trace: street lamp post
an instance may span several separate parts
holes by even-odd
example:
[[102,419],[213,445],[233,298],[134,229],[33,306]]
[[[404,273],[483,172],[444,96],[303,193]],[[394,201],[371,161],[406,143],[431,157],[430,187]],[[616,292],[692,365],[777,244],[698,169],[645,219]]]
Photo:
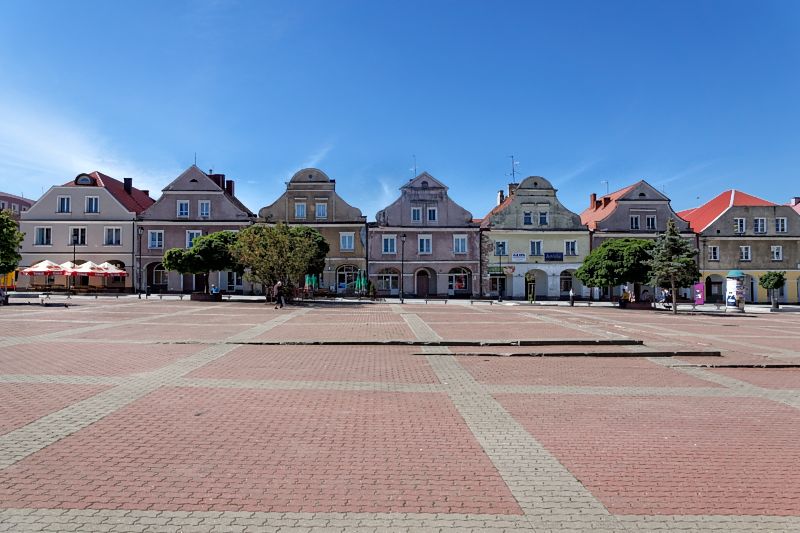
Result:
[[502,302],[503,293],[503,289],[505,284],[505,275],[503,271],[502,264],[502,257],[505,252],[505,244],[504,242],[502,249],[498,250],[500,277],[498,280],[498,302]]
[[142,236],[144,232],[144,228],[140,226],[137,229],[138,239],[139,259],[138,264],[138,298],[141,299],[142,275]]
[[406,239],[406,234],[404,233],[400,235],[401,241],[401,263],[400,286],[400,303],[404,303],[404,247]]
[[[73,257],[73,268],[75,267],[76,257],[76,248],[78,240],[78,229],[73,229],[72,237]],[[70,290],[74,287],[74,280],[71,279],[74,276],[70,276]]]

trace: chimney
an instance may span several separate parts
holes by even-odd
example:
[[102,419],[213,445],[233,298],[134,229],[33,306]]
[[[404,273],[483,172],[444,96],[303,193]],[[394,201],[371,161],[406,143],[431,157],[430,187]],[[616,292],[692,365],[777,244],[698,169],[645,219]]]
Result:
[[604,207],[608,205],[610,202],[610,198],[609,196],[605,196],[602,198],[602,202]]
[[793,206],[797,206],[799,203],[800,205],[800,197],[793,197],[790,201],[790,205]]
[[503,190],[498,190],[497,197],[497,205],[499,206],[504,200],[505,199]]
[[124,178],[124,189],[125,191],[129,196],[132,192],[132,178]]
[[508,186],[508,196],[510,197],[514,195],[519,185],[519,183],[509,183]]
[[143,190],[140,192],[142,192],[147,196],[149,197],[149,190]]
[[225,183],[225,190],[228,195],[233,197],[234,195],[234,180],[227,180]]
[[219,187],[224,190],[225,188],[225,175],[223,174],[214,174],[213,173],[209,174],[209,176],[214,183]]
[[592,209],[596,209],[597,206],[596,201],[597,203],[597,198],[596,193],[591,193],[590,196],[590,208]]

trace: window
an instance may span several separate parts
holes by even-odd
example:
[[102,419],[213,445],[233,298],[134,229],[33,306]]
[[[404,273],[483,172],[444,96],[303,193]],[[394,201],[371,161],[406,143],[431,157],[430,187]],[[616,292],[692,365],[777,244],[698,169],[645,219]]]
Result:
[[776,233],[783,233],[787,232],[787,219],[784,217],[780,217],[775,219],[775,229]]
[[435,207],[428,207],[427,210],[427,221],[431,223],[436,223],[438,220],[438,209]]
[[774,261],[783,261],[782,247],[783,246],[771,246],[771,259]]
[[494,255],[497,256],[506,256],[507,254],[507,241],[496,241],[495,244],[495,248]]
[[764,218],[754,218],[754,232],[757,233],[766,233],[766,219]]
[[532,225],[532,212],[524,212],[523,215],[523,224],[526,225]]
[[578,255],[577,250],[577,241],[573,240],[565,241],[565,250],[564,254],[567,256],[574,256]]
[[186,248],[191,248],[192,244],[196,238],[202,235],[202,230],[186,230]]
[[294,206],[295,208],[295,219],[306,219],[306,202],[295,202]]
[[121,228],[117,227],[105,227],[105,237],[104,244],[107,246],[121,246]]
[[399,291],[399,276],[397,270],[385,269],[378,273],[377,278],[377,291],[386,291],[396,295]]
[[631,215],[630,218],[630,229],[633,230],[639,230],[640,228],[640,219],[639,215]]
[[530,240],[530,256],[542,256],[542,240]]
[[340,233],[340,251],[354,251],[354,233]]
[[337,291],[345,291],[353,287],[357,276],[359,272],[355,266],[349,265],[342,265],[337,270]]
[[315,215],[316,219],[327,219],[327,203],[316,203],[315,208]]
[[419,223],[421,222],[421,218],[422,210],[420,207],[412,207],[411,212],[411,219],[412,223]]
[[749,246],[741,246],[739,247],[740,251],[740,260],[743,261],[750,261],[751,259],[751,247]]
[[657,220],[655,215],[647,215],[646,218],[646,229],[650,231],[656,231],[657,229]]
[[177,200],[177,217],[189,217],[189,200]]
[[382,238],[382,254],[396,254],[396,235],[384,235]]
[[167,285],[168,281],[168,273],[163,265],[164,264],[159,263],[153,270],[153,285]]
[[561,272],[560,277],[560,291],[563,293],[568,293],[573,287],[573,277],[570,272],[565,270]]
[[211,209],[211,202],[208,200],[201,200],[198,202],[199,216],[202,218],[209,218]]
[[159,249],[163,248],[164,233],[163,230],[149,230],[148,233],[148,249]]
[[738,234],[742,234],[745,232],[746,228],[746,220],[743,218],[734,218],[734,232]]
[[70,230],[67,245],[71,245],[86,246],[86,227],[71,227]]
[[448,291],[457,292],[455,291],[464,292],[468,292],[471,288],[471,271],[462,267],[451,269],[448,275]]
[[418,235],[418,250],[419,254],[432,254],[432,235]]
[[57,211],[59,213],[71,213],[71,198],[68,196],[58,196]]
[[99,213],[99,197],[95,196],[87,196],[85,199],[85,213]]
[[545,211],[539,213],[539,224],[540,226],[544,226],[548,225],[549,221],[549,213]]
[[708,249],[708,260],[711,261],[718,261],[720,260],[719,255],[719,247],[717,246],[710,246]]
[[455,254],[467,254],[467,235],[453,235],[453,246]]
[[52,245],[52,229],[49,227],[35,227],[35,239],[34,244],[38,246],[47,246]]

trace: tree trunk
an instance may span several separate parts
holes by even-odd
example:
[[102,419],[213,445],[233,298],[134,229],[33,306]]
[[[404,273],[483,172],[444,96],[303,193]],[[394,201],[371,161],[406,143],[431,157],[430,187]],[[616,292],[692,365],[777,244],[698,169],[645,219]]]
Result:
[[675,283],[675,279],[671,277],[670,281],[671,281],[672,303],[672,312],[673,314],[677,314],[677,297]]

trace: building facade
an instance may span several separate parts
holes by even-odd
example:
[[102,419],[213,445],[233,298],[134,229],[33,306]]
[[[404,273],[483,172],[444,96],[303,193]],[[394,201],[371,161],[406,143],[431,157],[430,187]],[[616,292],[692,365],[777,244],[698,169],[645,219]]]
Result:
[[296,172],[287,184],[286,191],[273,203],[260,209],[258,215],[258,224],[275,224],[280,223],[309,226],[319,231],[329,245],[329,251],[326,257],[324,270],[319,281],[319,288],[334,294],[352,294],[355,290],[355,282],[358,275],[365,275],[367,270],[366,246],[367,238],[366,218],[359,209],[348,204],[335,190],[336,182],[319,169],[307,168]]
[[[237,231],[250,225],[254,217],[253,213],[235,197],[234,180],[226,179],[225,174],[206,173],[193,164],[162,190],[162,196],[140,215],[137,230],[137,286],[154,293],[205,291],[207,281],[204,274],[193,275],[167,271],[162,262],[165,251],[174,248],[190,248],[194,239],[199,236],[226,230]],[[208,282],[228,293],[249,293],[253,288],[235,272],[211,272]]]
[[19,196],[4,192],[0,192],[0,211],[4,210],[8,210],[12,213],[12,217],[19,222],[21,213],[23,213],[29,210],[35,202],[32,200]]
[[577,298],[589,297],[589,292],[574,275],[589,250],[589,233],[577,214],[564,207],[555,195],[557,191],[546,178],[531,175],[518,184],[509,184],[507,197],[502,190],[498,192],[498,203],[482,221],[482,251],[483,291],[486,296],[514,299],[553,300],[568,298],[571,289]]
[[369,276],[380,296],[395,296],[401,293],[405,296],[428,297],[471,297],[479,295],[480,260],[479,255],[479,225],[474,222],[470,213],[451,199],[446,186],[427,172],[423,172],[401,187],[400,197],[376,215],[376,222],[371,225],[369,233]]
[[[591,249],[595,249],[608,239],[630,238],[654,240],[666,230],[668,220],[672,219],[682,236],[696,246],[696,236],[687,223],[671,208],[670,199],[643,180],[614,192],[598,198],[595,193],[590,194],[589,207],[580,214],[581,222],[588,227],[591,239]],[[655,294],[653,287],[635,284],[631,289],[636,299],[640,298],[646,290],[651,295]],[[597,288],[597,296],[609,297],[621,295],[623,287],[613,287],[613,295],[609,293],[609,287]]]
[[767,291],[758,285],[760,276],[769,271],[785,271],[787,280],[785,287],[780,291],[779,300],[783,302],[800,302],[800,216],[791,206],[778,204],[735,190],[727,190],[702,206],[677,213],[689,222],[699,237],[699,265],[706,287],[706,300],[720,302],[724,301],[726,276],[730,270],[741,270],[745,275],[744,286],[746,303],[766,303],[770,301]]
[[[129,276],[109,279],[82,277],[74,279],[76,286],[102,286],[124,290],[132,290],[135,282],[134,277],[136,221],[136,216],[154,203],[148,192],[134,188],[131,179],[127,178],[122,182],[96,171],[88,174],[80,174],[73,180],[63,185],[51,187],[30,209],[20,214],[20,229],[25,235],[22,245],[21,267],[27,267],[46,259],[60,264],[70,260],[79,265],[88,260],[98,264],[108,262],[126,271]],[[31,277],[21,276],[18,282],[20,287],[44,282],[37,276]],[[65,280],[51,280],[58,284],[67,284]]]

